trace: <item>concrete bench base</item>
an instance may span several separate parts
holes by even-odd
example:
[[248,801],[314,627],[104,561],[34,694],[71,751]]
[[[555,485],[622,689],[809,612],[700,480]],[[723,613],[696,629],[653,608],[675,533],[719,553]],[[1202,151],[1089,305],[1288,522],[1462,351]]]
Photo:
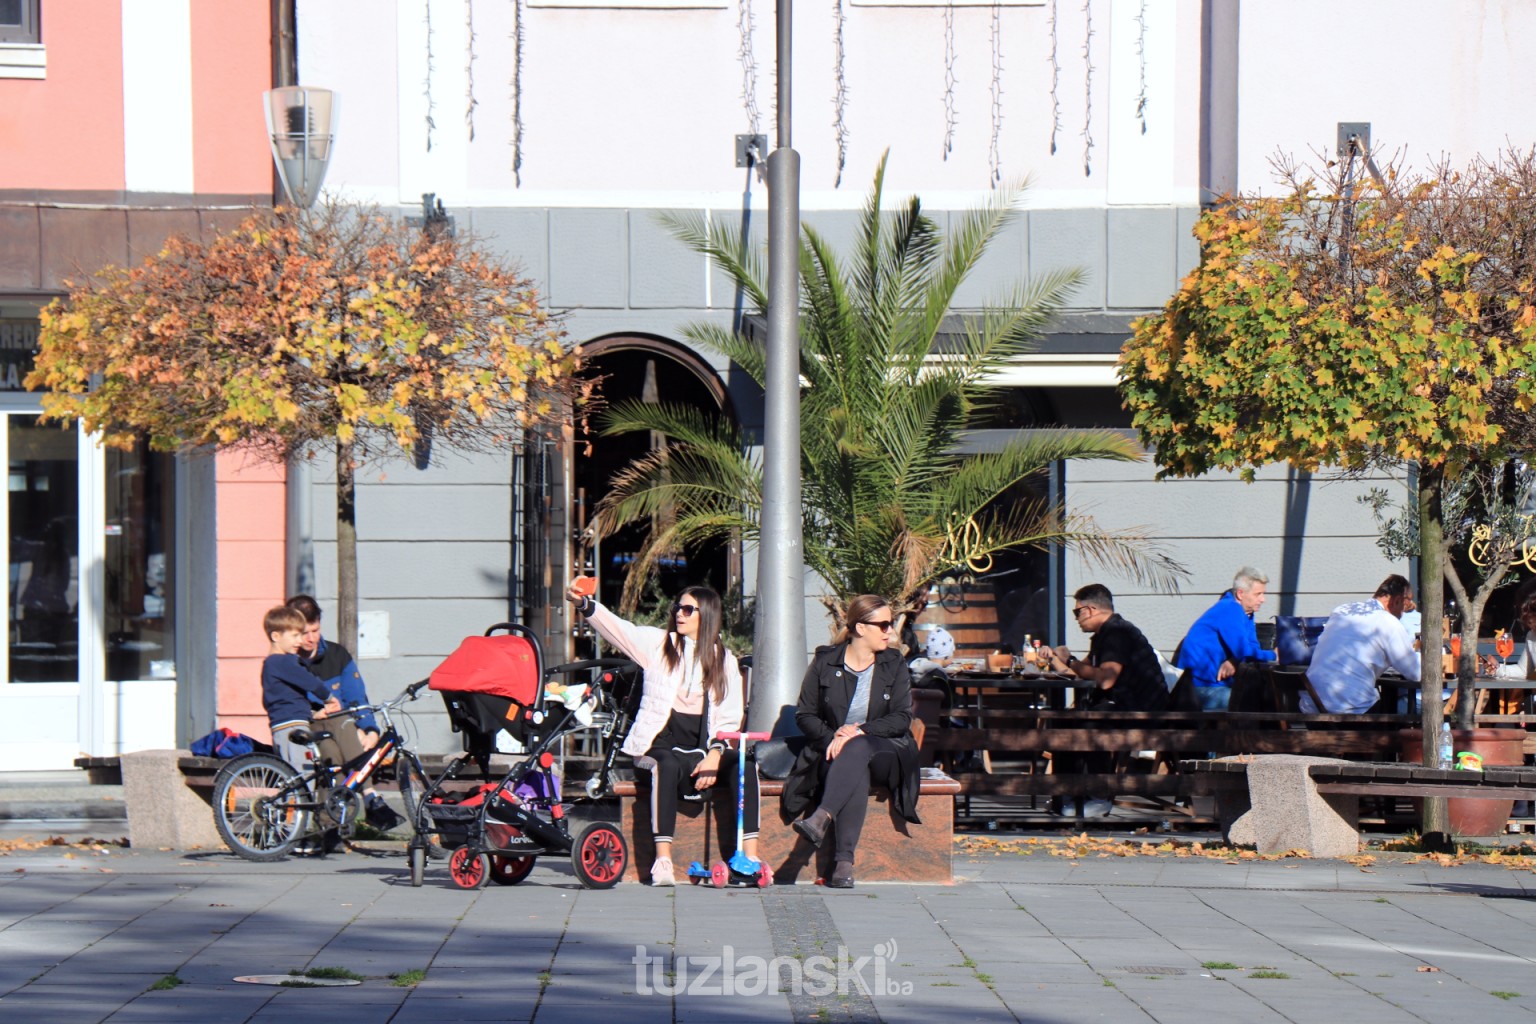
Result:
[[[872,790],[865,824],[857,852],[855,875],[858,880],[950,884],[953,880],[951,861],[953,840],[954,800],[960,786],[946,775],[922,780],[918,812],[924,824],[914,826],[894,818],[888,790]],[[831,874],[834,843],[831,831],[818,851],[779,819],[778,802],[784,784],[779,780],[761,780],[762,811],[758,853],[772,868],[776,884],[812,882]],[[696,860],[707,865],[734,854],[736,843],[736,808],[729,789],[722,787],[706,801],[682,804],[672,853],[676,873],[680,880],[689,862]],[[621,830],[631,845],[631,860],[625,881],[647,880],[655,855],[648,802],[636,799],[636,786],[631,780],[614,784],[622,807]]]
[[165,749],[132,752],[121,755],[120,764],[131,846],[138,849],[168,849],[181,850],[222,847],[223,843],[216,830],[209,798],[212,789],[206,786],[193,787],[187,783],[180,760],[190,756],[189,751]]
[[1237,790],[1229,790],[1218,798],[1228,840],[1234,844],[1254,846],[1260,853],[1276,853],[1302,849],[1316,857],[1335,858],[1353,856],[1359,850],[1358,797],[1350,794],[1320,794],[1309,772],[1313,765],[1338,763],[1338,759],[1293,755],[1267,755],[1250,760],[1245,773],[1247,784],[1246,801]]

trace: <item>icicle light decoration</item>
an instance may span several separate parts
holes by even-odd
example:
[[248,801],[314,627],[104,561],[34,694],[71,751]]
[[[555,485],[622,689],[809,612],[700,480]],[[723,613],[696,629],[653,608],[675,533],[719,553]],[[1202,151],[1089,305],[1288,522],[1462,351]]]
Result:
[[1052,122],[1049,151],[1052,156],[1057,152],[1057,137],[1062,127],[1062,115],[1060,99],[1058,90],[1060,78],[1061,66],[1059,60],[1057,26],[1058,0],[1050,0],[1049,26],[1051,77],[1050,95],[1052,104]]
[[477,55],[475,50],[476,36],[474,24],[474,0],[465,0],[467,36],[467,75],[465,116],[469,141],[473,142],[475,138],[474,114],[477,103],[474,93],[474,66]]
[[425,14],[426,62],[426,72],[423,84],[423,91],[426,101],[425,127],[426,131],[426,151],[431,152],[435,121],[433,117],[432,77],[434,68],[434,58],[432,46],[433,33],[430,0],[424,2]]
[[839,187],[845,166],[849,133],[846,124],[846,112],[848,91],[845,76],[844,32],[846,17],[843,0],[834,0],[834,49],[835,57],[834,78],[835,84],[834,105],[835,111],[834,132],[837,149],[837,170],[834,188]]
[[754,54],[753,39],[755,24],[750,0],[738,0],[739,59],[742,67],[742,96],[750,134],[760,134],[760,114],[757,104],[757,65]]
[[1094,35],[1092,16],[1092,0],[1085,0],[1083,7],[1085,18],[1085,33],[1082,53],[1085,66],[1085,103],[1084,124],[1082,134],[1084,141],[1083,159],[1085,176],[1091,176],[1091,151],[1094,147],[1091,132],[1093,67],[1091,57],[1092,39]]
[[1146,55],[1147,9],[1146,0],[1141,0],[1138,14],[1136,19],[1138,26],[1137,53],[1139,64],[1139,90],[1136,108],[1136,115],[1141,125],[1141,134],[1145,135],[1147,131],[1146,113],[1148,100],[1147,81],[1147,66]]
[[953,1],[945,5],[944,16],[944,49],[945,83],[944,108],[945,118],[945,132],[943,146],[943,160],[947,160],[952,151],[957,122],[956,88],[957,78],[955,71],[957,59],[955,48],[954,20],[955,14]]
[[991,132],[989,146],[989,187],[994,187],[1001,180],[1000,165],[1000,140],[1002,120],[1002,61],[1000,5],[994,2],[991,8],[990,31],[992,74],[990,91],[991,99]]
[[512,168],[515,188],[521,185],[520,172],[523,160],[523,146],[524,126],[521,114],[522,81],[524,53],[525,0],[512,0],[514,19],[511,38],[513,42],[513,75],[511,80],[512,94],[512,135],[510,141],[512,149]]

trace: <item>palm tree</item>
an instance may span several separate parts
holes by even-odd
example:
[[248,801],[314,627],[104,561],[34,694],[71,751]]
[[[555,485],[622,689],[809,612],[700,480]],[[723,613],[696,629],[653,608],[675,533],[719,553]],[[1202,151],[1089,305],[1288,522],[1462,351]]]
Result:
[[[858,250],[845,266],[813,228],[801,228],[801,445],[806,562],[840,599],[864,592],[893,595],[900,611],[925,585],[961,565],[980,569],[1003,549],[1066,544],[1086,558],[1167,591],[1186,571],[1159,550],[1141,528],[1111,532],[1049,500],[999,501],[1007,492],[1063,459],[1140,460],[1136,444],[1110,431],[1051,431],[1015,441],[999,451],[965,455],[958,444],[999,395],[994,376],[1031,346],[1082,272],[1054,272],[1020,284],[998,305],[958,319],[948,313],[955,292],[1015,208],[1022,189],[1011,190],[958,219],[947,240],[913,196],[893,215],[882,211],[883,156],[863,215]],[[667,442],[615,477],[595,516],[595,533],[603,537],[631,522],[651,520],[652,529],[626,580],[624,603],[635,600],[657,557],[707,540],[736,536],[755,542],[762,505],[762,465],[734,426],[690,408],[626,401],[605,412],[604,434],[649,430],[666,436]],[[681,240],[731,277],[760,315],[767,312],[766,275],[758,253],[749,252],[738,232],[707,228],[700,219],[670,218],[668,224]],[[762,339],[712,323],[694,323],[682,331],[693,343],[727,356],[763,385],[766,353]]]

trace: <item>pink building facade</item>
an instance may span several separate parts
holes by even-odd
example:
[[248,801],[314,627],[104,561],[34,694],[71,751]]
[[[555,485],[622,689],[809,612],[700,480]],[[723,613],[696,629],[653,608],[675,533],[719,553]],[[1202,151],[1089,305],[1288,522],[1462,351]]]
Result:
[[7,638],[0,664],[0,770],[66,768],[76,757],[182,744],[220,723],[264,736],[259,689],[262,610],[283,599],[283,467],[247,463],[238,456],[188,457],[105,451],[77,430],[39,423],[40,397],[20,387],[36,344],[39,310],[77,281],[108,265],[127,265],[154,253],[171,234],[207,236],[272,201],[273,178],[260,97],[273,82],[271,4],[249,0],[216,4],[172,0],[21,0],[19,18],[0,25],[0,376],[0,438],[9,469],[7,501],[0,513],[8,567]]

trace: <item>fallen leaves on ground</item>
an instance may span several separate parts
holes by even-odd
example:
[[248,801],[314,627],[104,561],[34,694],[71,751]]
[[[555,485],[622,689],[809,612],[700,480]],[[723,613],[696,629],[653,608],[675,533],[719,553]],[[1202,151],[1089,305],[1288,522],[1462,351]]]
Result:
[[[1122,858],[1156,856],[1209,859],[1238,865],[1245,862],[1312,859],[1306,850],[1262,854],[1252,849],[1223,844],[1165,838],[1143,840],[1083,834],[1072,836],[1000,836],[956,835],[954,842],[956,852],[969,855],[1018,856],[1043,855],[1068,858]],[[1368,849],[1342,860],[1369,873],[1381,854],[1396,852],[1408,854],[1401,863],[1432,863],[1444,867],[1480,863],[1520,870],[1536,871],[1536,850],[1525,845],[1512,849],[1467,848],[1455,854],[1420,852],[1404,848],[1402,840],[1383,843],[1375,852]]]
[[129,844],[127,838],[107,839],[99,839],[92,837],[84,837],[73,839],[61,836],[50,836],[42,839],[32,838],[0,839],[0,857],[15,852],[27,852],[50,848],[66,847],[104,853],[111,849],[127,848]]

